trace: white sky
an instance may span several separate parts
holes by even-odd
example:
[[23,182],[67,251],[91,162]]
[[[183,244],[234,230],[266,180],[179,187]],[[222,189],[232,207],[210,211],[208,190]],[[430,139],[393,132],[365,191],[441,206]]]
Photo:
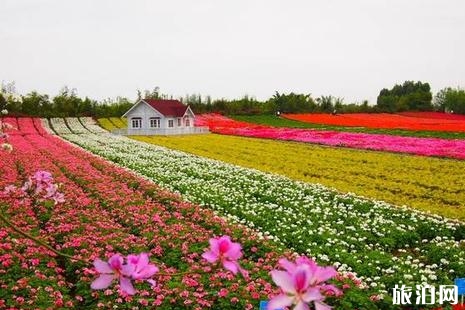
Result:
[[313,96],[332,95],[345,98],[345,102],[368,100],[373,104],[381,88],[389,88],[406,80],[422,80],[430,83],[434,92],[446,86],[465,86],[465,0],[317,0],[313,1],[203,0],[146,1],[140,0],[0,0],[0,81],[15,81],[19,92],[23,93],[35,90],[54,95],[65,85],[77,89],[79,95],[100,99],[119,96],[135,98],[137,89],[151,89],[158,85],[162,92],[182,96],[188,93],[200,93],[214,97],[235,98],[247,94],[263,99],[270,97],[275,91],[312,93]]

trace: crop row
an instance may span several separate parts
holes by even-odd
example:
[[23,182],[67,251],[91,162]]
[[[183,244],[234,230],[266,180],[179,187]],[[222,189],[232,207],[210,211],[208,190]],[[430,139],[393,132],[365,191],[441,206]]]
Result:
[[329,114],[282,114],[285,118],[304,122],[322,124],[344,126],[354,126],[372,128],[419,130],[439,131],[458,132],[465,132],[464,115],[458,115],[442,113],[434,113],[428,112],[424,113],[418,112],[416,113],[397,114],[377,113],[361,113],[333,115]]
[[[158,305],[160,309],[217,307],[218,309],[251,308],[258,304],[258,299],[267,299],[274,290],[267,280],[267,272],[273,268],[277,260],[279,251],[268,242],[258,240],[259,236],[239,225],[230,225],[210,211],[182,201],[178,197],[160,189],[152,183],[86,152],[54,136],[32,131],[31,124],[41,125],[30,119],[17,119],[18,128],[31,128],[30,134],[12,134],[10,140],[15,150],[5,156],[0,165],[1,178],[0,189],[12,184],[20,186],[25,178],[38,170],[49,170],[65,195],[65,203],[54,206],[8,196],[2,192],[0,206],[4,213],[14,224],[64,252],[90,263],[74,262],[63,259],[2,227],[0,233],[2,237],[0,257],[0,306],[12,309],[37,308],[113,308],[125,301],[124,309],[142,305]],[[90,283],[95,277],[95,271],[89,267],[96,257],[104,258],[116,253],[128,254],[142,251],[150,253],[160,268],[167,272],[186,271],[192,272],[178,279],[168,276],[158,277],[154,288],[138,283],[139,294],[135,297],[119,296],[117,288],[110,288],[104,292],[90,291]],[[250,282],[220,271],[212,271],[209,275],[202,272],[208,266],[200,257],[202,250],[207,247],[209,238],[216,234],[228,234],[243,244],[247,253],[242,263],[244,267],[254,272]],[[65,124],[63,120],[55,119],[51,124],[61,129],[74,125],[73,132],[84,132],[82,124],[90,125],[92,120],[70,121]],[[217,294],[221,288],[225,289],[226,294]],[[249,250],[257,246],[256,252]],[[81,133],[74,136],[86,136]]]
[[302,128],[321,130],[341,131],[348,132],[356,132],[374,134],[380,134],[400,136],[425,137],[433,138],[456,139],[465,139],[465,132],[453,132],[441,131],[421,130],[393,129],[371,128],[356,126],[341,126],[298,121],[272,115],[235,115],[230,117],[239,121],[260,125],[263,125],[275,127]]
[[458,140],[430,138],[405,137],[389,135],[346,132],[323,130],[314,130],[294,128],[279,128],[236,121],[232,119],[216,114],[210,114],[197,116],[196,123],[201,126],[208,126],[210,131],[221,134],[291,141],[319,144],[337,147],[344,147],[360,149],[392,152],[412,154],[424,156],[446,157],[460,159],[465,159],[465,140]]
[[109,134],[85,134],[81,135],[61,135],[66,139],[118,164],[131,169],[151,179],[164,188],[181,193],[184,198],[210,208],[232,220],[248,225],[299,253],[307,253],[321,262],[334,264],[341,271],[356,271],[373,291],[385,294],[396,284],[403,283],[412,285],[421,283],[440,284],[450,283],[456,276],[465,274],[465,226],[457,222],[403,208],[395,207],[380,201],[363,199],[349,194],[341,194],[322,186],[293,181],[287,178],[240,167],[156,146]]
[[134,136],[133,139],[231,163],[237,165],[283,175],[295,180],[321,184],[335,188],[343,192],[351,192],[363,196],[377,199],[400,205],[404,205],[444,216],[465,220],[465,215],[462,210],[465,206],[465,180],[460,172],[465,170],[465,162],[452,160],[356,150],[341,148],[332,148],[288,142],[211,134],[209,135],[191,135],[173,138],[160,136]]

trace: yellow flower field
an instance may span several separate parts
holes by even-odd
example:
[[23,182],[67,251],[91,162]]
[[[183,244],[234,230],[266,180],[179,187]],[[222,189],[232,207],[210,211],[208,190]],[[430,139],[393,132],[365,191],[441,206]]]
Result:
[[465,169],[465,161],[406,155],[321,146],[299,143],[210,134],[169,137],[162,136],[142,137],[133,137],[134,139],[232,163],[238,165],[287,176],[293,179],[333,187],[342,192],[352,192],[362,196],[379,199],[399,205],[405,205],[415,208],[432,212],[452,218],[465,219],[465,179],[462,174]]

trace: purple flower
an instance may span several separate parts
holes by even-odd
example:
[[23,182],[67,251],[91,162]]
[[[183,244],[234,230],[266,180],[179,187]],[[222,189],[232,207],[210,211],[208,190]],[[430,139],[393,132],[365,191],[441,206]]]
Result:
[[220,261],[225,269],[230,271],[236,275],[239,270],[245,278],[248,276],[247,272],[241,268],[237,260],[241,258],[242,256],[241,244],[232,242],[229,236],[223,236],[218,238],[211,238],[209,241],[210,245],[210,249],[201,255],[209,262],[214,263]]
[[282,289],[283,293],[271,299],[268,305],[269,310],[287,307],[295,305],[295,310],[310,310],[308,304],[314,303],[316,310],[328,310],[332,308],[322,302],[325,298],[322,292],[330,290],[337,294],[340,292],[337,288],[324,282],[336,276],[337,272],[333,267],[320,267],[314,261],[304,257],[299,257],[294,264],[286,259],[282,259],[278,262],[286,271],[276,270],[271,271],[272,280]]
[[50,172],[44,171],[38,171],[33,175],[32,179],[39,183],[43,183],[50,184],[52,181],[53,183],[53,178]]
[[134,271],[134,265],[128,264],[124,264],[124,260],[122,256],[118,254],[114,254],[107,262],[97,259],[94,262],[94,266],[96,270],[100,273],[99,277],[92,282],[91,288],[96,290],[105,289],[110,286],[114,279],[119,280],[121,290],[130,295],[135,294],[135,290],[131,282],[131,276]]

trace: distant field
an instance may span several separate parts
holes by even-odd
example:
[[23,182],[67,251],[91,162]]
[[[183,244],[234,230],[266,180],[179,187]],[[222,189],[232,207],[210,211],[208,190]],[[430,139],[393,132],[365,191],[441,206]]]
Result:
[[335,188],[343,192],[353,192],[359,195],[382,200],[399,205],[405,205],[453,218],[465,220],[465,190],[465,180],[460,172],[465,170],[465,162],[433,158],[354,150],[301,144],[296,143],[211,134],[173,137],[133,137],[134,139],[192,153],[198,155],[268,172],[284,175],[296,180],[321,184]]
[[345,114],[332,115],[330,114],[283,114],[283,118],[315,124],[355,127],[361,127],[383,129],[394,129],[409,130],[432,131],[460,132],[465,133],[465,115],[452,115],[443,113],[427,112],[426,113],[418,112],[410,115],[380,113],[376,114],[363,113]]
[[382,129],[359,127],[338,126],[313,123],[298,121],[275,116],[273,115],[254,115],[248,116],[239,115],[229,116],[235,120],[252,123],[276,127],[299,128],[303,128],[329,130],[351,132],[370,133],[418,137],[430,137],[450,139],[465,139],[465,133],[461,132],[421,131],[394,129]]

